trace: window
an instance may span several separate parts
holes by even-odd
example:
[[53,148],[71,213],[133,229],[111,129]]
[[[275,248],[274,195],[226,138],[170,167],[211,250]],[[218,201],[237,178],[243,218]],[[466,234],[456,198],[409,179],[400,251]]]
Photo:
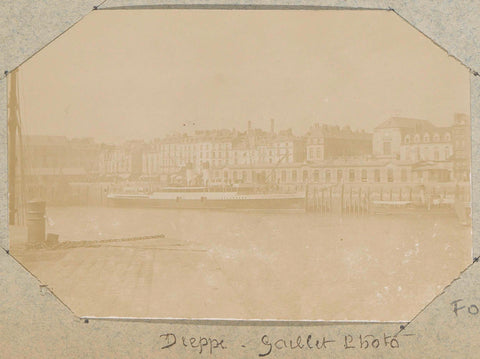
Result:
[[449,159],[450,155],[450,151],[448,146],[446,146],[444,150],[445,156],[445,160]]
[[315,182],[318,182],[319,180],[319,171],[317,168],[315,171],[314,169],[313,177]]
[[401,170],[401,180],[402,182],[406,182],[407,180],[407,169],[403,168]]
[[313,148],[310,148],[309,151],[309,158],[312,159],[314,155],[314,153]]
[[343,171],[340,169],[338,169],[337,172],[337,182],[342,182],[343,178]]
[[286,170],[282,170],[281,175],[281,180],[284,184],[286,181]]
[[319,160],[320,159],[322,158],[322,151],[321,147],[317,147],[316,152],[316,156]]
[[362,169],[361,174],[361,181],[363,182],[367,182],[367,171],[366,169]]
[[245,181],[247,180],[247,171],[243,171],[242,174],[242,180]]
[[434,160],[437,161],[439,160],[439,152],[438,148],[435,148],[434,151]]
[[425,148],[424,146],[423,153],[422,151],[421,156],[422,160],[427,160],[429,157],[430,152],[430,148],[427,146]]
[[349,172],[349,180],[350,182],[354,182],[355,180],[355,171],[354,169],[350,169]]
[[440,140],[439,134],[437,133],[435,133],[433,137],[433,141],[435,142],[439,142]]
[[292,173],[292,180],[293,182],[297,181],[297,170],[293,170]]
[[331,180],[331,172],[330,170],[326,170],[325,173],[325,180],[328,184]]
[[384,142],[383,147],[383,154],[386,155],[391,155],[391,142]]
[[444,136],[446,142],[447,140],[447,142],[451,141],[451,136],[449,132],[446,132]]
[[379,169],[375,169],[374,172],[374,178],[375,182],[380,182],[380,171]]
[[416,143],[420,142],[420,138],[419,134],[416,134],[414,138],[414,142]]
[[407,144],[411,143],[410,142],[410,136],[408,135],[406,135],[404,139],[404,142]]
[[428,133],[426,133],[425,135],[424,133],[423,140],[424,142],[428,142],[430,141],[430,137]]
[[306,182],[308,181],[308,176],[309,178],[308,173],[308,172],[309,171],[305,170],[303,172],[303,181]]
[[391,168],[387,170],[387,181],[389,182],[393,182],[394,178],[393,169],[392,170]]

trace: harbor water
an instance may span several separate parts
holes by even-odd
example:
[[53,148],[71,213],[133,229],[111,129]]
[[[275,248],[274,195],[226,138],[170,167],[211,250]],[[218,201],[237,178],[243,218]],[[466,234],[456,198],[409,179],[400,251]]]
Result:
[[199,318],[363,320],[409,320],[471,262],[471,227],[463,226],[450,214],[424,212],[415,214],[350,216],[321,215],[317,212],[178,210],[78,206],[66,207],[48,206],[47,211],[47,232],[59,234],[59,241],[93,241],[165,234],[163,238],[131,242],[108,243],[97,247],[54,250],[45,249],[14,254],[30,271],[47,284],[79,315],[175,318]]

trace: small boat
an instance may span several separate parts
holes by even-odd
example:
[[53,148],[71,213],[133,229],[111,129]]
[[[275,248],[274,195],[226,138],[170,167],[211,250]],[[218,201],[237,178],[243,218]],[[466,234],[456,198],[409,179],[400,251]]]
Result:
[[250,187],[234,186],[224,189],[204,187],[164,187],[161,191],[149,193],[120,193],[110,194],[106,197],[115,206],[120,206],[149,207],[179,209],[239,209],[284,210],[286,209],[305,210],[305,193],[272,193],[266,192],[262,193],[256,192]]
[[373,209],[374,214],[413,214],[424,213],[447,214],[453,214],[453,208],[451,204],[446,201],[444,202],[434,202],[429,206],[422,204],[409,201],[391,200],[393,201],[372,201]]

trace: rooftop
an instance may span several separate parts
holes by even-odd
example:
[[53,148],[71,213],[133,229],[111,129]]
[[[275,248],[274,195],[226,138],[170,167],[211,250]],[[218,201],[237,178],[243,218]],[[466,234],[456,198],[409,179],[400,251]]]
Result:
[[436,127],[432,123],[426,120],[415,119],[411,118],[399,117],[391,117],[391,118],[383,122],[378,126],[374,129],[398,128],[404,128],[420,130],[421,129],[430,129]]

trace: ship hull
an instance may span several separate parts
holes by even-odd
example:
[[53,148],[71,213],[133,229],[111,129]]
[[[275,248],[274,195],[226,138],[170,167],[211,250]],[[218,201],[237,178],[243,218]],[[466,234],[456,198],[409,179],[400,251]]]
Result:
[[277,210],[290,209],[303,210],[305,207],[305,197],[279,197],[281,198],[256,196],[252,198],[245,196],[238,196],[244,198],[216,198],[210,199],[205,197],[197,199],[173,198],[136,198],[110,197],[109,200],[113,206],[130,207],[145,207],[171,209],[222,209],[227,210],[231,209],[246,210],[250,209],[271,210]]

